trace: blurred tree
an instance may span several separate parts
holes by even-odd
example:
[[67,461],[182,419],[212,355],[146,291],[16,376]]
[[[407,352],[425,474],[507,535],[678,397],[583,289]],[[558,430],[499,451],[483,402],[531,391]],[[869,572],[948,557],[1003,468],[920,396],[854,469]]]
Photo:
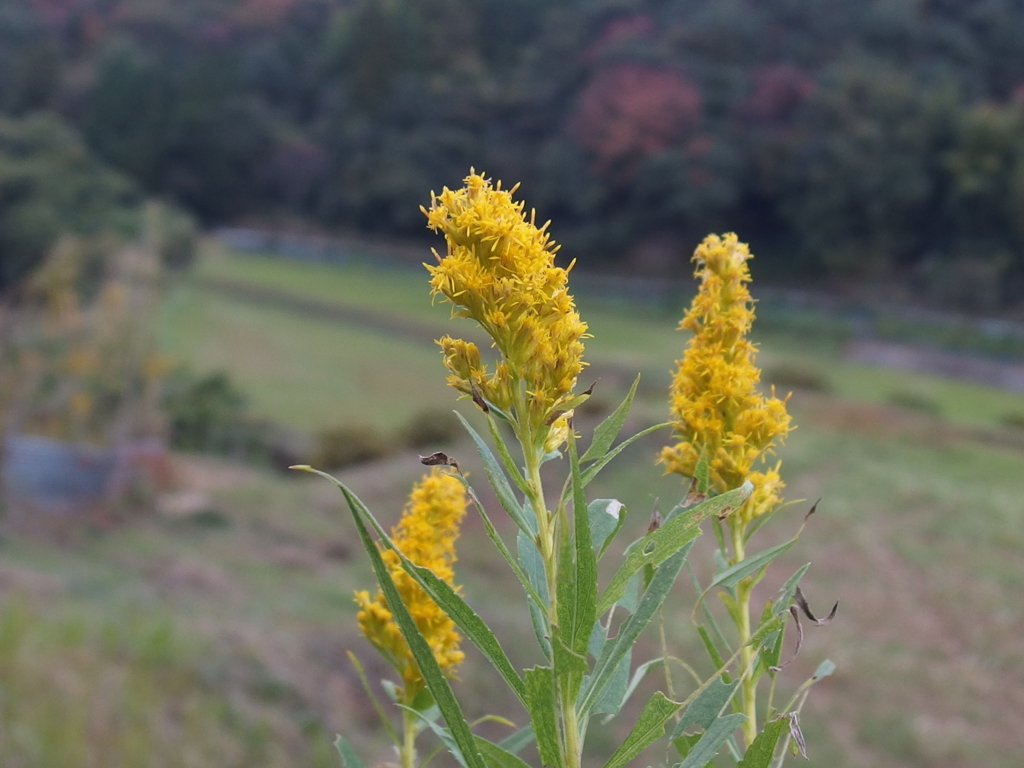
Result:
[[140,199],[131,181],[106,167],[90,154],[78,135],[54,116],[41,114],[18,120],[0,117],[0,287],[6,286],[29,272],[63,233],[91,234],[109,229],[129,234],[137,227],[136,207]]
[[780,207],[787,223],[796,231],[803,248],[816,256],[825,268],[839,275],[877,279],[919,254],[925,244],[926,226],[938,186],[938,154],[955,102],[955,93],[941,89],[925,89],[905,72],[881,60],[856,57],[843,62],[821,79],[819,88],[808,102],[799,122],[800,140],[792,144],[785,165]]

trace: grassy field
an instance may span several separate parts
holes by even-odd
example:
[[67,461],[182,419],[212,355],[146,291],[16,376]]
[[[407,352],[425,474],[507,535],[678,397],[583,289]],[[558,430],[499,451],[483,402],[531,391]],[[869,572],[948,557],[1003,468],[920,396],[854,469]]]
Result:
[[[0,766],[338,766],[327,748],[329,733],[345,731],[371,766],[393,759],[343,652],[355,650],[377,680],[387,671],[353,629],[352,589],[372,587],[372,577],[336,490],[316,478],[282,476],[195,456],[178,461],[178,485],[203,494],[204,508],[183,514],[166,509],[109,531],[79,531],[60,544],[9,536],[0,541],[0,676],[16,696],[0,696]],[[803,716],[812,765],[845,768],[1017,766],[1024,744],[1017,722],[1024,707],[1024,613],[1018,596],[1024,583],[1024,453],[997,424],[1001,414],[1024,411],[1024,398],[960,382],[846,364],[835,346],[779,336],[761,339],[766,370],[810,370],[823,381],[817,391],[797,391],[791,405],[798,428],[780,453],[789,499],[802,499],[761,542],[765,547],[793,534],[810,502],[823,499],[800,542],[768,575],[764,597],[801,564],[813,562],[804,589],[819,610],[840,599],[839,619],[828,628],[811,628],[799,658],[782,676],[794,686],[825,656],[837,661],[838,672],[814,690]],[[304,431],[358,420],[394,431],[425,405],[448,406],[455,401],[430,338],[468,326],[448,321],[445,306],[432,307],[422,275],[358,264],[344,269],[214,253],[168,295],[160,323],[163,345],[196,371],[227,370],[261,414]],[[684,341],[671,318],[634,317],[580,302],[595,337],[586,346],[595,374],[602,376],[596,399],[612,404],[636,369],[645,382],[630,425],[636,429],[664,418],[668,372]],[[498,629],[515,660],[530,663],[531,636],[516,583],[496,562],[477,522],[469,521],[460,548],[458,575],[468,598]],[[627,504],[633,530],[644,528],[656,499],[664,510],[680,494],[678,479],[662,476],[652,461],[665,436],[654,435],[631,449],[593,485],[593,497],[617,497]],[[347,470],[343,478],[388,522],[396,519],[409,485],[422,470],[413,452],[400,452],[380,462]],[[495,696],[495,682],[482,659],[471,653],[458,685],[473,716],[496,710],[521,722],[515,703]],[[703,664],[689,625],[693,591],[680,584],[666,614],[669,638],[693,664]],[[447,449],[468,468],[487,505],[494,503],[466,441]],[[897,392],[913,392],[938,404],[940,416],[888,403]],[[247,298],[239,284],[321,303],[314,307]],[[598,731],[590,758],[596,759],[628,721]],[[709,535],[693,551],[696,567],[707,570],[712,556]],[[85,710],[87,719],[58,714]]]

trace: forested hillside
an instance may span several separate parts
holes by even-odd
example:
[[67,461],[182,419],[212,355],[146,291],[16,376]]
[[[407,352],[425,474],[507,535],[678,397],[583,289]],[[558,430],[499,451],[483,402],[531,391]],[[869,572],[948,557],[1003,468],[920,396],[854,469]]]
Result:
[[302,219],[327,228],[406,234],[421,232],[426,191],[457,184],[471,164],[509,182],[522,180],[541,217],[555,219],[564,254],[590,266],[611,263],[651,273],[674,271],[700,236],[711,230],[739,230],[758,254],[760,274],[859,285],[899,284],[936,301],[987,311],[1012,304],[1024,287],[1024,4],[1023,0],[219,0],[7,0],[0,5],[0,111],[17,120],[42,110],[57,114],[81,134],[92,152],[147,193],[170,197],[211,224],[248,219]]

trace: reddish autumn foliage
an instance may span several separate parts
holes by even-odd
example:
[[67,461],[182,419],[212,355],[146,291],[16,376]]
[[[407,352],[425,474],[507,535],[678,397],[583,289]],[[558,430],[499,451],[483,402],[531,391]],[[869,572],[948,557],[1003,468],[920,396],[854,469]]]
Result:
[[604,25],[591,45],[584,53],[584,60],[590,62],[596,61],[601,55],[609,49],[624,43],[653,36],[656,30],[655,22],[646,14],[628,14],[611,19]]
[[629,173],[637,169],[644,159],[674,144],[699,123],[701,115],[701,98],[699,90],[683,73],[674,68],[635,63],[620,63],[601,69],[580,95],[570,126],[573,135],[579,143],[593,154],[595,170],[605,173],[614,169]]
[[794,66],[782,64],[769,64],[756,69],[750,74],[751,88],[747,96],[736,108],[736,115],[749,121],[762,122],[775,122],[787,119],[815,90],[815,81],[806,73]]

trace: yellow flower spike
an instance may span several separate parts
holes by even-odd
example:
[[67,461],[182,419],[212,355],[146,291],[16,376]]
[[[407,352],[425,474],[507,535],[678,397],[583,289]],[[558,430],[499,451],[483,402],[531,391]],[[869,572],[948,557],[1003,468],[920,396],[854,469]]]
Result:
[[790,420],[784,401],[776,397],[773,389],[768,398],[759,392],[760,371],[756,365],[756,348],[746,337],[754,321],[753,301],[746,286],[751,279],[746,261],[752,257],[746,244],[740,243],[735,234],[709,235],[694,252],[695,275],[702,283],[679,327],[694,333],[678,366],[671,389],[671,407],[677,444],[663,448],[660,460],[668,471],[692,478],[702,453],[708,456],[710,477],[713,487],[720,492],[734,488],[749,480],[756,486],[752,495],[735,516],[737,524],[744,525],[777,505],[782,484],[777,467],[767,471],[752,471],[752,466],[789,434]]
[[[453,564],[456,559],[454,544],[459,534],[459,527],[466,511],[466,499],[463,483],[436,466],[414,487],[398,524],[391,531],[392,539],[401,552],[415,564],[427,568],[450,584],[454,584]],[[461,639],[453,623],[444,613],[403,570],[395,551],[383,550],[382,557],[403,601],[431,649],[442,671],[452,677],[465,656],[459,647]],[[425,685],[417,665],[380,591],[371,601],[368,591],[357,591],[353,597],[359,608],[357,619],[361,632],[382,654],[402,677],[402,703],[410,703]]]
[[448,250],[436,265],[425,265],[430,272],[433,295],[441,295],[453,305],[453,316],[473,318],[491,337],[502,358],[492,375],[481,365],[465,366],[454,352],[464,343],[447,337],[439,341],[450,376],[449,383],[467,395],[475,387],[485,399],[506,410],[515,403],[524,403],[527,412],[515,415],[535,435],[543,435],[549,428],[548,419],[572,398],[572,389],[581,370],[586,324],[581,321],[567,288],[567,270],[554,266],[554,256],[558,249],[543,226],[537,228],[533,214],[525,215],[523,202],[514,202],[512,196],[518,185],[507,192],[471,170],[463,188],[455,192],[446,188],[438,195],[432,195],[430,210],[423,209],[429,228],[444,235]]

